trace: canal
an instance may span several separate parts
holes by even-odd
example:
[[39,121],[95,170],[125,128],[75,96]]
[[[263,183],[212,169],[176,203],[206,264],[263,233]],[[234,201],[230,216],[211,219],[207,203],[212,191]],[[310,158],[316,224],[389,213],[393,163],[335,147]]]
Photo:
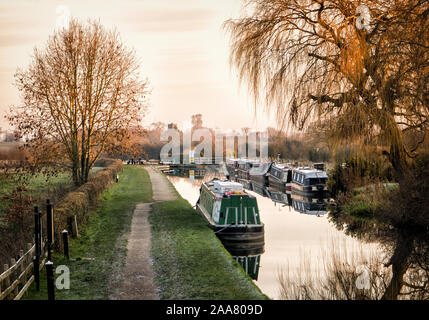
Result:
[[[316,277],[322,273],[324,267],[321,260],[328,258],[331,251],[340,248],[346,248],[346,256],[356,252],[371,252],[375,245],[362,243],[338,230],[329,221],[328,214],[312,215],[298,212],[294,207],[272,201],[270,197],[265,197],[249,190],[248,192],[256,197],[260,211],[262,221],[265,225],[265,244],[264,251],[257,260],[259,268],[255,282],[262,292],[272,299],[280,299],[280,287],[279,274],[287,270],[291,274],[297,274],[301,273],[305,261],[306,272],[310,271]],[[170,180],[182,197],[188,201],[191,205],[195,205],[198,199],[200,186],[203,181],[211,180],[215,175],[209,174],[201,179],[191,179],[187,177],[168,176]],[[242,260],[236,259],[241,265],[246,267]]]

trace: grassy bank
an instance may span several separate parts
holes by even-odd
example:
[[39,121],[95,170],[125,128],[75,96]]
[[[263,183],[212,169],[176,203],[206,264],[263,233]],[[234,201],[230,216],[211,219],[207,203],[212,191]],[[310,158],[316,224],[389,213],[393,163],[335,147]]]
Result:
[[[27,193],[35,202],[39,201],[43,204],[47,198],[54,202],[60,198],[66,193],[74,189],[71,172],[65,171],[63,172],[59,172],[57,175],[49,177],[44,174],[38,173],[28,179],[28,184],[26,185]],[[9,194],[16,186],[15,182],[8,179],[0,179],[0,195]],[[4,209],[8,204],[4,199],[0,199],[0,219]],[[104,167],[92,167],[90,175],[105,169]]]
[[[44,198],[56,195],[58,193],[65,192],[72,189],[73,185],[70,173],[66,172],[60,172],[56,176],[48,178],[45,174],[38,174],[28,179],[28,183],[26,186],[27,190],[26,194],[30,196],[36,201],[43,198],[43,204],[45,200]],[[0,195],[5,195],[11,193],[17,186],[13,180],[4,177],[0,177]],[[0,199],[0,217],[3,210],[8,204],[5,199]]]
[[202,219],[186,200],[179,197],[179,200],[159,203],[155,203],[149,220],[152,226],[152,255],[154,260],[155,282],[160,289],[161,299],[239,299],[245,300],[256,299],[267,299],[244,271],[239,264],[234,261],[230,255],[224,248],[213,232],[207,227]]
[[[137,167],[125,167],[120,177],[119,183],[114,185],[104,192],[103,196],[100,200],[99,208],[92,213],[87,226],[84,231],[80,230],[81,236],[77,239],[70,239],[70,254],[72,261],[65,260],[61,254],[54,254],[53,259],[56,266],[64,264],[70,268],[70,290],[56,291],[56,299],[76,299],[80,300],[95,299],[107,299],[110,294],[115,294],[114,289],[121,280],[120,276],[122,268],[125,262],[126,254],[127,236],[130,230],[130,226],[135,205],[140,202],[152,202],[152,191],[149,177],[146,171]],[[25,299],[47,299],[45,273],[43,269],[41,283],[41,291],[36,293],[34,284],[30,289]]]

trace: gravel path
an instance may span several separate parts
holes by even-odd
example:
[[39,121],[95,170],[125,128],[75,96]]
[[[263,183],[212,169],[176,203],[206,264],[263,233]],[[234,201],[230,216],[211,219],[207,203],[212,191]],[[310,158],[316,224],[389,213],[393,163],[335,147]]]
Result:
[[[148,219],[151,209],[151,203],[142,203],[137,205],[133,215],[130,234],[127,246],[127,255],[123,281],[118,298],[122,300],[159,300],[156,286],[154,284],[154,276],[152,267],[151,252],[151,228]],[[153,200],[159,202],[164,201],[177,200],[176,194],[166,179],[156,170],[151,167],[146,167],[152,183]]]
[[169,201],[176,200],[177,196],[172,186],[168,182],[166,178],[158,171],[150,167],[146,167],[150,177],[152,185],[153,195],[153,200],[158,202],[165,201]]

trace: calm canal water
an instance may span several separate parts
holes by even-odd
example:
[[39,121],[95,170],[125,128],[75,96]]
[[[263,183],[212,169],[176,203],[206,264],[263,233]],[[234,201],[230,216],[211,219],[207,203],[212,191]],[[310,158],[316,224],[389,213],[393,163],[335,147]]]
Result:
[[[259,274],[255,282],[262,292],[273,299],[279,299],[280,282],[278,277],[280,272],[286,268],[293,274],[299,273],[304,257],[315,276],[324,268],[321,263],[322,255],[332,249],[332,242],[348,247],[346,251],[361,250],[370,245],[361,243],[357,240],[346,235],[334,227],[328,220],[328,215],[317,216],[300,213],[294,210],[293,206],[285,206],[251,191],[247,191],[257,198],[262,221],[265,225],[265,251],[260,258]],[[207,176],[203,179],[196,179],[192,181],[188,178],[173,176],[168,177],[183,198],[193,205],[197,202],[199,195],[199,190],[202,182],[213,178],[213,176]]]

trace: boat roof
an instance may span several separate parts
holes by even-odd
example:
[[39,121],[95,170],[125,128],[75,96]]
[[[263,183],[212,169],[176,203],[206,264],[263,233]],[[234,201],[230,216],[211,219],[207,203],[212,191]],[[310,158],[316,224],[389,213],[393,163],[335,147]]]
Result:
[[220,180],[217,179],[204,183],[210,191],[214,193],[217,197],[222,197],[227,193],[233,194],[236,193],[241,194],[245,194],[244,188],[242,184],[241,183],[224,180]]
[[284,170],[289,170],[291,169],[291,165],[288,163],[274,163],[273,166],[275,166],[277,168]]
[[308,167],[301,167],[293,170],[297,172],[303,174],[308,178],[328,178],[328,177],[325,171],[323,171]]
[[251,163],[255,164],[260,163],[260,161],[255,159],[238,159],[238,162],[242,164],[245,163]]
[[263,175],[267,173],[271,166],[271,163],[260,163],[260,165],[259,166],[255,166],[250,169],[249,172],[250,175]]

